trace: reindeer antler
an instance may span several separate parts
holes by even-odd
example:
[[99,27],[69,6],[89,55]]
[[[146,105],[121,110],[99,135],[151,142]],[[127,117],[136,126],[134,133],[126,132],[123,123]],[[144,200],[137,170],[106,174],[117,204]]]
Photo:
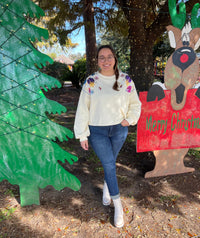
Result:
[[186,9],[184,1],[183,3],[182,1],[179,5],[179,14],[177,13],[176,6],[176,0],[169,0],[168,2],[169,10],[173,26],[178,27],[176,28],[182,29],[185,23],[186,17]]
[[196,4],[195,4],[192,10],[191,17],[191,23],[192,29],[197,28],[199,28],[200,26],[200,16],[197,17],[199,8],[200,8],[200,4],[198,3]]

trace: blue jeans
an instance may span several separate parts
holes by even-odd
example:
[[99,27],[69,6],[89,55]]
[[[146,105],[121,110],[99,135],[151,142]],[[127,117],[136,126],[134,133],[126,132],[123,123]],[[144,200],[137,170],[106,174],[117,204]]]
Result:
[[126,139],[128,132],[128,127],[124,127],[120,124],[116,124],[118,125],[106,126],[89,126],[90,132],[89,141],[91,146],[101,162],[104,170],[104,178],[108,186],[109,191],[112,198],[116,198],[119,197],[119,191],[116,173],[116,161],[118,154],[124,143]]

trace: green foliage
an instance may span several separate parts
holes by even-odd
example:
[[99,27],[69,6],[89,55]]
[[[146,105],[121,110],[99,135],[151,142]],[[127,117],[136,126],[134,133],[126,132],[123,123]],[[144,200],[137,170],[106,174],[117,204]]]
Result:
[[52,53],[48,53],[46,54],[54,60],[57,56],[58,55],[54,52],[50,52]]
[[73,85],[77,88],[80,88],[80,83],[81,85],[84,81],[86,77],[86,59],[84,58],[77,60],[73,66],[73,68],[71,72],[69,69],[66,71],[65,77],[65,81],[71,81]]
[[[75,30],[79,29],[84,26],[83,14],[85,11],[86,6],[85,5],[86,1],[89,5],[89,1],[82,0],[76,1],[72,0],[66,1],[50,0],[52,1],[46,0],[39,0],[39,5],[49,14],[47,15],[51,17],[47,23],[47,26],[50,31],[55,33],[58,38],[61,45],[65,44],[66,38],[68,38],[69,34]],[[122,11],[117,8],[117,3],[113,0],[92,0],[96,25],[97,28],[100,29],[114,30],[119,33],[127,34],[128,30],[128,26],[125,18]],[[66,30],[66,20],[69,24]]]
[[159,39],[155,42],[153,50],[153,59],[155,60],[156,57],[159,57],[163,59],[167,57],[167,58],[173,53],[174,49],[170,47],[170,45],[167,32],[166,32],[162,35],[161,35]]
[[[134,81],[138,90],[142,91],[147,90],[153,81],[154,77],[153,72],[153,63],[152,50],[156,41],[166,30],[167,25],[171,24],[170,15],[168,11],[168,0],[150,1],[145,1],[137,0],[133,1],[129,0],[125,1],[119,0],[91,0],[90,4],[93,4],[97,36],[103,31],[114,33],[128,37],[131,45],[131,52],[125,56],[125,59],[119,57],[120,67],[123,71],[128,71],[131,76],[135,77]],[[85,11],[85,4],[89,2],[89,0],[86,1],[82,0],[77,1],[71,0],[67,1],[53,0],[40,0],[38,1],[46,12],[47,11],[49,16],[55,16],[48,24],[48,28],[58,36],[59,40],[65,39],[73,31],[79,29],[84,26],[83,15]],[[184,14],[183,3],[179,6],[177,8],[180,12],[176,10],[176,5],[181,1],[173,0],[170,8],[180,20]],[[163,42],[154,49],[154,58],[166,50],[168,51],[171,47],[163,47]],[[196,0],[192,0],[185,2],[187,12],[190,14],[194,3],[199,2]],[[195,7],[193,14],[199,23],[200,17],[196,18],[196,13],[197,7]],[[125,68],[130,58],[130,71]],[[94,51],[95,47],[87,42],[90,48],[90,51]],[[69,23],[66,30],[66,22]],[[129,43],[127,39],[125,43]],[[114,44],[110,40],[109,43]],[[119,48],[114,46],[115,49]]]
[[74,65],[73,68],[74,71],[75,69],[78,73],[79,82],[82,84],[84,82],[86,75],[86,59],[84,58],[77,60]]
[[65,81],[69,81],[73,83],[71,84],[77,88],[80,88],[80,83],[81,85],[84,81],[86,76],[86,59],[84,58],[77,60],[73,66],[72,71],[69,68],[66,64],[54,61],[54,63],[53,64],[49,64],[45,67],[41,71],[53,77],[57,78],[60,82],[63,87]]
[[[128,25],[126,19],[122,10],[118,9],[116,2],[113,0],[84,0],[76,1],[72,0],[66,1],[52,0],[50,1],[46,0],[42,0],[38,2],[42,8],[47,12],[51,19],[48,23],[48,29],[55,34],[58,38],[61,45],[63,45],[65,41],[70,35],[71,32],[78,30],[82,27],[84,27],[87,44],[86,43],[87,66],[87,74],[90,74],[97,70],[97,66],[95,61],[96,51],[96,42],[95,29],[107,29],[108,31],[112,30],[124,35],[128,35]],[[72,78],[73,83],[77,77],[75,70],[73,73],[68,75]]]

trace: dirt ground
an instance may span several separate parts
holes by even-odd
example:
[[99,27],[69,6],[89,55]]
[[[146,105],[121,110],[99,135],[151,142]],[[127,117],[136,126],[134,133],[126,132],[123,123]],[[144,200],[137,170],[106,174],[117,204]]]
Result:
[[[144,174],[154,168],[155,162],[155,158],[151,152],[143,153],[136,153],[135,149],[136,127],[130,127],[128,137],[120,153],[117,163],[117,173],[122,201],[125,216],[125,226],[120,229],[114,227],[113,222],[113,214],[114,210],[112,205],[107,207],[103,206],[101,202],[102,197],[103,177],[103,173],[101,165],[91,149],[87,152],[83,151],[79,145],[79,141],[72,139],[59,145],[79,158],[79,160],[71,166],[67,164],[60,164],[68,171],[78,177],[82,185],[80,190],[76,192],[66,188],[60,191],[55,190],[52,186],[48,186],[44,189],[40,189],[40,206],[36,205],[21,207],[19,189],[17,185],[12,185],[7,181],[0,182],[0,238],[6,237],[25,238],[33,237],[42,238],[78,237],[79,238],[111,238],[126,237],[137,238],[141,237],[156,238],[167,237],[172,238],[179,237],[183,238],[192,237],[200,237],[200,159],[199,152],[191,149],[185,159],[185,165],[191,167],[195,167],[195,172],[164,177],[145,179]],[[50,98],[59,102],[68,108],[67,114],[55,115],[53,119],[68,128],[73,129],[73,124],[75,112],[79,95],[79,91],[72,87],[69,87],[58,90],[52,90],[46,95]]]

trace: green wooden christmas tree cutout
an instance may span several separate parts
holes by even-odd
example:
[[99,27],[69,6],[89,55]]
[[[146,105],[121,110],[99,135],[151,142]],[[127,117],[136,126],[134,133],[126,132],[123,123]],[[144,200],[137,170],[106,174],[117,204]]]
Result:
[[32,44],[36,39],[41,40],[41,37],[48,39],[48,31],[35,26],[26,21],[27,17],[39,17],[45,14],[36,4],[29,0],[0,0],[0,100],[0,182],[4,179],[8,180],[11,184],[15,184],[19,185],[20,193],[21,206],[36,204],[40,204],[39,195],[39,189],[51,185],[58,190],[68,187],[76,191],[80,188],[80,181],[73,175],[64,169],[58,162],[58,160],[65,162],[66,159],[72,165],[78,158],[63,150],[54,140],[59,139],[60,141],[67,140],[67,137],[72,138],[73,134],[70,130],[53,122],[47,117],[46,113],[58,113],[65,112],[66,108],[54,101],[47,99],[40,88],[45,90],[61,86],[59,82],[54,78],[40,72],[37,67],[45,66],[47,61],[52,63],[52,59],[46,55],[41,53],[34,48]]

